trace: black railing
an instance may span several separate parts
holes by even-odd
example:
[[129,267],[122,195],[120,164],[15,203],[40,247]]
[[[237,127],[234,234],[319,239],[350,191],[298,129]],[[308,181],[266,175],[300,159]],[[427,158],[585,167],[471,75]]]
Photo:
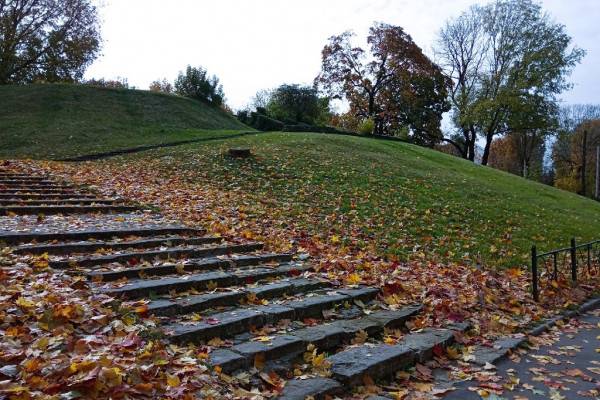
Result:
[[532,274],[532,293],[535,300],[539,302],[540,289],[552,284],[554,282],[558,283],[568,281],[574,283],[580,278],[588,279],[593,278],[598,278],[600,275],[600,240],[593,241],[588,243],[577,245],[574,237],[568,247],[538,254],[536,246],[532,246],[531,252]]

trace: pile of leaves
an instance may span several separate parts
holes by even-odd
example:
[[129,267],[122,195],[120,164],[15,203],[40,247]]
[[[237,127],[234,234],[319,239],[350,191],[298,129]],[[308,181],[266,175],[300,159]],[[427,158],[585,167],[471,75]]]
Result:
[[132,308],[124,306],[111,297],[92,293],[85,278],[66,275],[49,269],[47,256],[34,257],[24,264],[5,248],[0,255],[0,353],[0,395],[10,399],[51,398],[59,394],[64,398],[125,398],[129,397],[162,398],[226,398],[231,388],[225,388],[216,375],[211,374],[206,365],[207,349],[169,345],[157,338],[155,321],[143,317],[144,307]]

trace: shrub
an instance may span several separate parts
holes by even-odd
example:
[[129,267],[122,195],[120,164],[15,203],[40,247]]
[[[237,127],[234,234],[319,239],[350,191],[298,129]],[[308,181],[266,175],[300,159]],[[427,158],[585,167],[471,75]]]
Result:
[[106,88],[129,89],[130,87],[126,78],[117,77],[115,80],[107,80],[103,78],[98,79],[94,78],[84,81],[84,85]]
[[152,82],[149,86],[149,90],[153,92],[169,93],[173,93],[173,88],[172,84],[168,82],[164,77],[162,80],[156,80]]
[[360,123],[358,129],[359,133],[366,135],[371,134],[373,133],[375,125],[373,119],[369,118],[367,119],[366,119]]
[[218,106],[222,104],[224,100],[224,95],[222,87],[219,83],[219,79],[214,75],[208,76],[207,71],[201,67],[195,68],[188,65],[185,72],[180,72],[174,84],[176,93],[183,96],[188,97],[209,103]]
[[263,131],[278,131],[283,129],[284,125],[281,121],[276,120],[261,114],[256,113],[252,113],[252,117],[250,125],[256,129]]

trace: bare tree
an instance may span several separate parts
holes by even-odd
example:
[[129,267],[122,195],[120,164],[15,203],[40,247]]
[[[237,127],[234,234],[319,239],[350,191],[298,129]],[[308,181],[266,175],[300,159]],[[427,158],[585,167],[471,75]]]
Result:
[[479,16],[482,12],[481,6],[473,6],[456,20],[448,21],[440,31],[435,53],[436,59],[453,83],[448,95],[452,106],[452,115],[453,121],[458,130],[459,139],[446,137],[443,140],[455,146],[463,158],[474,161],[477,136],[477,131],[473,117],[473,108],[477,98],[478,81],[486,54],[488,45],[485,35],[483,22]]

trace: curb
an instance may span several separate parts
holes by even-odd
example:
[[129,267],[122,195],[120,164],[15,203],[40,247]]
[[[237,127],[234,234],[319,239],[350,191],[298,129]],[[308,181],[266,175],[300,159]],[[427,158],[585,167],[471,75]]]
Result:
[[586,312],[600,307],[600,297],[593,298],[580,305],[577,310],[570,310],[550,319],[538,326],[516,337],[507,337],[496,340],[493,347],[478,346],[474,352],[474,358],[473,363],[483,366],[487,363],[495,364],[505,358],[508,354],[528,341],[527,336],[538,336],[554,327],[558,322],[567,320],[582,314]]

